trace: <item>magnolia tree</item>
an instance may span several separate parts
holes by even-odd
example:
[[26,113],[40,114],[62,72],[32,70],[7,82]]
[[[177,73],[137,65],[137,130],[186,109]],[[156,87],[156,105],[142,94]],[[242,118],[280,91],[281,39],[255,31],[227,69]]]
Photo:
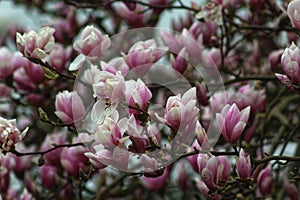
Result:
[[[61,1],[29,0],[13,0],[15,4],[36,13],[35,17],[44,19],[38,28],[11,23],[0,39],[0,199],[208,199],[299,199],[300,135],[299,95],[300,81],[300,51],[297,45],[300,28],[300,0],[287,1],[239,0],[190,1],[170,0],[121,1],[117,0],[67,0]],[[164,26],[166,15],[172,13],[170,26]],[[184,13],[180,18],[176,13]]]

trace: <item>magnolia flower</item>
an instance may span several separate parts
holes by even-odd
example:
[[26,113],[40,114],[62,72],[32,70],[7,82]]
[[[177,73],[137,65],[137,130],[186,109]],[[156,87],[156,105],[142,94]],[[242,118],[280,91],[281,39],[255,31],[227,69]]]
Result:
[[220,129],[222,134],[226,140],[226,141],[230,143],[234,143],[237,141],[245,127],[248,121],[248,120],[250,113],[250,106],[240,111],[236,104],[231,105],[231,107],[228,103],[222,110],[221,113],[217,113],[216,117],[218,125]]
[[223,156],[216,157],[211,155],[207,156],[199,156],[202,154],[199,154],[198,161],[198,165],[200,174],[203,181],[207,187],[211,190],[215,189],[220,184],[228,179],[231,171],[231,166],[227,158]]
[[191,119],[196,119],[199,110],[196,106],[196,89],[195,87],[190,89],[181,97],[180,93],[176,96],[173,96],[169,97],[167,101],[165,113],[164,118],[159,117],[156,113],[156,116],[159,121],[171,127],[176,131],[181,127],[181,128],[185,128],[188,124],[195,122],[195,126],[197,122]]
[[298,46],[296,46],[294,42],[293,42],[290,47],[286,48],[283,53],[281,59],[281,63],[283,72],[284,72],[293,83],[300,83],[300,51]]
[[258,188],[261,195],[267,195],[271,193],[273,182],[273,178],[271,165],[269,165],[259,173],[257,180]]
[[176,57],[176,59],[171,53],[170,61],[172,65],[173,68],[180,73],[183,74],[187,68],[188,64],[187,59],[188,55],[186,49],[187,48],[184,48],[181,50],[180,51]]
[[55,114],[65,123],[72,123],[82,118],[85,114],[85,108],[82,100],[75,90],[71,92],[64,90],[66,91],[60,92],[56,95],[55,106],[56,109]]
[[66,68],[66,64],[69,60],[71,55],[71,48],[67,48],[65,49],[62,44],[57,43],[59,44],[55,44],[52,49],[49,56],[49,64],[54,68],[60,72],[61,72]]
[[288,16],[291,21],[292,25],[295,27],[299,30],[300,28],[300,1],[298,0],[295,0],[291,1],[288,5],[287,12]]
[[239,157],[237,161],[237,170],[239,177],[243,179],[248,178],[250,177],[251,173],[251,164],[250,157],[245,153],[243,149],[241,149],[239,153]]
[[142,73],[147,72],[153,64],[157,62],[160,58],[162,58],[168,49],[167,47],[158,47],[154,39],[144,41],[140,41],[134,44],[129,50],[127,54],[123,54],[124,59],[130,69],[134,69],[139,71]]
[[136,109],[133,109],[136,108],[140,109],[144,111],[145,111],[151,98],[152,98],[152,94],[150,90],[144,83],[142,80],[138,79],[137,81],[133,80],[126,81],[125,84],[126,88],[125,93],[125,99],[129,106],[134,107],[134,108],[130,108],[129,109],[129,114],[134,114],[137,119],[138,119],[138,115],[141,112]]
[[51,27],[43,27],[42,30],[41,28],[37,34],[35,31],[30,31],[21,35],[20,33],[16,33],[16,42],[19,50],[24,56],[38,59],[42,59],[46,57],[46,54],[50,53],[51,50],[54,44],[54,39],[53,34],[55,31],[55,29]]
[[94,62],[99,61],[101,57],[111,44],[111,42],[108,36],[106,35],[102,35],[102,33],[97,29],[93,26],[86,26],[82,32],[79,40],[75,41],[73,45],[73,48],[78,52],[86,56],[90,61]]
[[146,189],[154,191],[159,191],[166,183],[168,176],[168,170],[165,169],[162,175],[154,178],[150,177],[143,176],[141,179],[142,180],[142,184]]
[[6,152],[12,149],[16,143],[20,142],[25,136],[29,128],[28,127],[23,130],[21,134],[19,130],[16,126],[16,119],[14,119],[8,120],[1,117],[0,118],[0,140],[2,151]]

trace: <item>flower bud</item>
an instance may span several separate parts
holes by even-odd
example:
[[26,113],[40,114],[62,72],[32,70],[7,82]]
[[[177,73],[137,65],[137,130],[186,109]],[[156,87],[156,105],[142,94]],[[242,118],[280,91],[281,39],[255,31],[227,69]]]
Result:
[[260,194],[264,196],[270,194],[272,189],[273,184],[273,180],[272,169],[270,165],[269,165],[259,173],[257,180],[258,187]]
[[49,189],[53,188],[56,184],[56,171],[57,171],[56,167],[49,165],[43,165],[40,169],[40,173],[42,184],[44,188]]
[[275,71],[276,70],[277,70],[280,64],[281,60],[281,58],[283,51],[281,48],[280,50],[278,50],[271,52],[271,53],[268,58],[269,64],[270,62],[271,69]]
[[175,59],[172,53],[170,59],[170,61],[172,65],[173,68],[180,73],[183,74],[187,68],[188,64],[187,60],[186,60],[188,56],[186,49],[187,48],[184,48],[181,50],[180,51],[176,57]]
[[217,118],[217,122],[222,134],[228,143],[235,143],[239,138],[247,124],[250,113],[250,107],[248,107],[240,111],[236,104],[231,105],[231,107],[228,103],[222,110],[221,113],[217,113],[216,120]]
[[299,198],[299,193],[297,188],[296,185],[288,181],[288,180],[285,176],[283,185],[285,193],[289,196],[291,200],[298,200]]
[[239,157],[237,161],[237,171],[240,178],[245,179],[250,177],[251,173],[251,164],[250,157],[245,153],[243,149],[241,149],[239,153]]

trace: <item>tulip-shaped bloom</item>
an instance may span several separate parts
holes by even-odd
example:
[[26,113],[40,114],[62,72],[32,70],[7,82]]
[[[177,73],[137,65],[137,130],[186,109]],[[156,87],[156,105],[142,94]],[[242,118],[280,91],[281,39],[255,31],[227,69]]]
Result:
[[191,183],[189,178],[188,173],[187,166],[186,168],[185,162],[179,162],[177,167],[178,167],[177,169],[178,173],[178,177],[176,179],[177,183],[182,190],[185,190],[189,188]]
[[187,68],[188,64],[187,60],[186,60],[188,56],[186,49],[187,48],[184,48],[181,50],[180,51],[176,57],[176,59],[171,53],[170,61],[172,65],[173,68],[180,73],[183,74]]
[[154,178],[150,177],[143,176],[142,179],[142,185],[148,190],[155,191],[159,191],[166,183],[168,176],[168,171],[169,170],[165,169],[162,175]]
[[[199,166],[199,170],[201,177],[203,181],[210,190],[214,189],[223,182],[227,180],[230,174],[231,168],[230,164],[227,158],[222,156],[219,157],[211,156],[207,161],[203,162],[198,161]],[[205,164],[205,168],[202,168],[204,165]]]
[[272,169],[270,165],[269,165],[259,173],[257,180],[258,188],[261,195],[267,195],[271,193],[273,181]]
[[206,131],[201,125],[199,121],[197,121],[196,128],[195,133],[196,131],[196,137],[197,141],[203,150],[204,149],[209,149],[210,147],[209,141],[207,136]]
[[296,83],[300,83],[300,65],[299,67],[300,61],[300,51],[298,46],[296,46],[294,42],[293,42],[290,47],[285,49],[282,55],[281,60],[282,69],[285,74],[286,75],[287,75],[291,82]]
[[56,176],[57,168],[54,166],[45,164],[45,165],[42,166],[40,170],[40,175],[43,187],[49,189],[54,188],[52,187],[56,186]]
[[13,71],[15,70],[13,66],[11,65],[11,61],[13,56],[9,50],[5,47],[1,47],[0,50],[0,78],[5,79],[12,75]]
[[252,88],[250,85],[247,85],[240,87],[238,91],[231,99],[232,101],[236,103],[239,109],[243,109],[247,107],[247,106],[251,106],[251,112],[253,113],[257,111],[259,112],[263,112],[265,110],[266,102],[266,97],[265,90],[255,90],[253,86]]
[[116,71],[121,71],[122,75],[124,75],[128,72],[129,68],[125,61],[123,57],[115,57],[107,63],[103,61],[100,62],[101,67],[103,71],[111,72],[111,73],[115,74],[118,72]]
[[114,148],[110,150],[106,149],[102,144],[97,144],[99,145],[94,146],[95,153],[91,152],[86,152],[84,155],[89,158],[89,161],[97,168],[104,168],[109,165],[111,165],[122,171],[126,171],[128,168],[129,153],[125,146],[123,145],[119,145]]
[[271,53],[268,58],[268,60],[270,64],[272,70],[277,70],[280,65],[281,59],[282,53],[283,55],[283,50],[281,49],[279,50],[278,50],[271,52]]
[[299,31],[300,29],[300,1],[298,0],[295,0],[291,1],[288,5],[287,12],[289,19],[290,19],[293,26],[294,27],[296,27]]
[[55,106],[56,109],[55,114],[65,123],[72,123],[75,121],[77,121],[82,118],[85,114],[85,108],[82,100],[76,91],[71,92],[64,90],[66,91],[60,92],[56,95]]
[[129,114],[133,114],[138,120],[138,115],[141,114],[139,110],[139,109],[145,111],[147,108],[149,102],[152,97],[152,94],[150,90],[144,83],[142,80],[138,79],[137,81],[133,80],[126,81],[125,84],[126,88],[125,93],[125,97],[126,101],[130,107],[129,108]]
[[95,62],[99,61],[101,57],[104,53],[109,47],[111,43],[110,38],[106,35],[102,35],[102,33],[97,29],[93,26],[86,26],[83,31],[81,35],[79,40],[75,41],[73,48],[78,52],[86,56],[90,61]]
[[144,41],[140,41],[134,44],[129,50],[127,54],[123,54],[124,59],[125,61],[129,67],[131,69],[135,68],[137,70],[143,72],[147,72],[151,66],[161,58],[163,57],[166,52],[168,48],[166,47],[157,47],[157,45],[154,39]]
[[236,143],[245,127],[248,121],[250,113],[250,106],[240,111],[236,104],[231,105],[231,107],[228,103],[222,110],[221,113],[217,113],[216,117],[218,125],[220,129],[222,134],[228,143]]
[[30,31],[21,35],[20,33],[16,33],[16,42],[19,50],[24,56],[38,59],[42,59],[46,57],[46,53],[47,55],[51,50],[54,44],[54,39],[53,34],[55,31],[55,29],[51,27],[43,27],[42,30],[41,28],[37,34],[35,31]]
[[134,7],[134,9],[130,9],[124,2],[117,2],[119,3],[114,3],[112,6],[116,13],[118,15],[129,25],[136,28],[138,27],[142,27],[148,19],[146,18],[149,18],[148,13],[141,12],[145,10],[145,7],[139,4],[135,4]]
[[237,171],[240,178],[243,179],[249,178],[251,174],[251,164],[250,157],[245,153],[243,149],[241,149],[239,153],[239,157],[237,161]]
[[14,119],[8,120],[1,117],[0,118],[0,139],[1,147],[2,151],[6,152],[14,148],[15,144],[21,141],[25,136],[28,130],[28,126],[26,129],[25,128],[21,134],[19,130],[16,126],[16,119]]
[[62,45],[58,43],[59,44],[55,44],[52,49],[49,56],[49,64],[54,68],[60,72],[62,72],[66,67],[66,65],[70,58],[71,54],[71,48],[67,48],[65,49]]
[[112,103],[116,103],[120,102],[123,98],[124,97],[125,85],[125,81],[123,76],[119,70],[116,74],[115,74],[105,71],[100,71],[100,72],[94,75],[94,82],[93,87],[94,95],[98,100],[105,99],[109,100],[111,104]]
[[297,188],[296,185],[290,182],[289,181],[285,176],[284,181],[284,183],[283,184],[285,193],[289,196],[291,200],[298,200],[299,198],[299,193]]
[[[156,117],[163,123],[171,127],[176,131],[180,128],[184,128],[186,125],[190,124],[197,115],[199,110],[196,106],[196,89],[195,87],[190,89],[181,97],[180,93],[176,96],[172,96],[168,98],[166,105],[165,115],[163,119],[156,114]],[[196,122],[195,120],[195,124],[196,126]]]
[[75,146],[77,147],[65,148],[63,149],[61,154],[61,158],[60,159],[62,167],[67,171],[73,176],[77,178],[79,175],[80,170],[84,171],[86,170],[86,166],[88,159],[88,158],[84,156],[84,153],[87,151],[85,147],[81,146]]

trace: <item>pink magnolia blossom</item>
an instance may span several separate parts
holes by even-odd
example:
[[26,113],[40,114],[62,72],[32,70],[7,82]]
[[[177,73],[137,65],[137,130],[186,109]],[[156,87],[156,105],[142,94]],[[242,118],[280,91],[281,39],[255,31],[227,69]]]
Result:
[[188,175],[188,170],[186,164],[185,166],[186,162],[179,162],[177,166],[178,175],[176,179],[176,181],[179,186],[182,190],[188,189],[191,185],[191,182]]
[[0,78],[5,79],[6,79],[14,72],[15,68],[11,65],[11,61],[13,56],[9,50],[5,47],[1,47],[0,50]]
[[291,200],[298,200],[299,198],[299,192],[296,185],[291,182],[285,177],[283,181],[284,190],[286,194],[290,197]]
[[142,74],[148,71],[152,65],[153,64],[157,62],[160,58],[162,58],[168,49],[167,47],[158,47],[154,39],[144,41],[140,41],[134,44],[129,50],[127,54],[123,54],[124,59],[130,69],[135,69],[139,73],[140,70]]
[[187,68],[188,64],[187,60],[188,56],[186,49],[187,48],[182,48],[184,49],[181,49],[176,57],[176,59],[171,53],[170,61],[173,68],[180,73],[183,74]]
[[107,63],[103,61],[100,62],[100,64],[102,68],[102,70],[110,72],[114,74],[118,73],[117,72],[117,71],[121,71],[122,75],[124,75],[128,72],[129,68],[125,61],[123,57],[116,57],[112,59]]
[[204,149],[208,149],[210,148],[210,144],[207,136],[206,131],[201,125],[199,121],[197,121],[196,128],[195,133],[196,131],[196,137],[197,141],[203,150]]
[[243,149],[241,149],[239,153],[239,157],[237,161],[237,171],[240,178],[245,179],[250,177],[252,168],[251,165],[250,157],[245,153]]
[[[146,110],[149,102],[152,97],[152,94],[150,90],[145,84],[142,80],[138,79],[137,81],[133,80],[126,81],[125,84],[126,88],[125,93],[125,99],[129,106],[134,107],[132,108],[129,107],[129,114],[134,114],[134,115],[138,120],[138,116],[140,113],[140,111],[136,110],[139,109],[140,109],[144,111]],[[138,108],[136,109],[133,108]]]
[[217,113],[216,120],[217,118],[217,122],[222,134],[228,143],[236,143],[243,131],[248,121],[248,120],[250,113],[250,107],[248,107],[240,111],[236,104],[231,105],[231,107],[228,103],[222,110],[221,113]]
[[294,0],[292,1],[288,4],[287,11],[288,16],[294,28],[295,26],[299,31],[300,27],[300,1],[298,0]]
[[197,100],[200,105],[205,106],[209,105],[209,99],[208,94],[205,83],[203,82],[200,83],[198,82],[195,83],[197,98]]
[[24,56],[38,59],[42,59],[46,57],[46,56],[51,50],[54,44],[54,39],[53,34],[55,31],[55,29],[51,27],[43,27],[42,30],[41,28],[37,34],[35,31],[30,31],[21,35],[20,33],[16,33],[16,42],[19,50]]
[[278,50],[271,52],[271,53],[268,58],[268,60],[270,64],[272,70],[277,70],[279,68],[281,60],[281,57],[283,53],[283,50],[281,49],[279,50]]
[[258,189],[261,195],[266,195],[270,194],[272,189],[273,183],[273,178],[271,165],[268,165],[267,167],[260,172],[257,179]]
[[106,35],[102,35],[102,34],[98,29],[93,26],[86,26],[82,32],[79,40],[75,41],[73,45],[73,48],[78,52],[86,56],[90,61],[95,62],[99,61],[101,57],[104,53],[109,47],[111,43],[109,37]]
[[217,25],[209,21],[205,22],[201,22],[197,21],[193,23],[189,29],[189,32],[193,35],[195,39],[201,37],[202,37],[203,43],[206,44],[210,44],[212,35],[216,32],[217,28]]
[[14,149],[15,144],[21,141],[25,136],[29,128],[28,127],[21,132],[20,131],[16,126],[16,119],[7,120],[7,119],[0,117],[0,136],[1,150],[5,152],[11,150],[13,147]]
[[87,150],[85,147],[81,146],[75,146],[77,147],[64,148],[61,153],[61,156],[60,161],[63,168],[64,169],[72,175],[72,176],[77,178],[79,175],[80,170],[84,171],[86,170],[86,166],[88,159],[88,158],[84,156],[84,153],[88,151]]
[[33,200],[34,199],[32,195],[32,193],[31,195],[25,187],[20,197],[20,200]]
[[125,87],[125,81],[123,75],[119,71],[115,74],[105,71],[101,71],[95,75],[94,78],[93,91],[94,89],[94,96],[98,99],[107,99],[111,102],[119,102],[123,99],[124,95]]
[[275,73],[275,75],[280,82],[288,88],[292,90],[296,90],[295,89],[292,82],[291,81],[287,75],[279,74],[280,73]]
[[206,186],[211,190],[215,189],[218,185],[222,184],[222,182],[226,181],[229,177],[231,169],[231,166],[227,158],[223,156],[218,157],[212,156],[209,157],[204,157],[202,158],[206,160],[203,160],[198,158],[199,169],[201,177]]
[[117,146],[111,150],[106,149],[102,144],[99,144],[94,146],[95,153],[91,152],[86,152],[84,156],[88,157],[90,162],[97,168],[104,168],[109,165],[110,165],[122,171],[126,171],[128,169],[128,165],[129,153],[125,146],[121,145]]
[[52,67],[60,72],[61,72],[66,68],[66,64],[67,64],[70,58],[71,54],[71,48],[64,48],[62,44],[57,43],[56,45],[55,43],[49,55],[49,63],[51,66]]
[[148,177],[144,176],[141,178],[142,184],[146,189],[154,191],[158,191],[166,184],[168,176],[168,170],[165,169],[162,175],[154,178],[152,177]]
[[146,151],[147,141],[148,143],[148,138],[144,131],[144,129],[135,118],[132,114],[128,120],[127,128],[127,132],[131,141],[132,141],[132,148],[139,153],[143,153]]
[[283,71],[293,83],[300,83],[300,51],[298,46],[296,46],[294,42],[293,42],[290,47],[286,48],[283,53],[281,58],[281,62],[282,68]]
[[76,93],[78,92],[74,91],[70,92],[65,90],[66,91],[60,92],[56,95],[55,106],[56,109],[55,114],[65,123],[72,123],[82,118],[85,114],[85,108],[82,101],[81,97]]
[[132,8],[127,2],[127,4],[124,2],[119,2],[115,4],[113,4],[113,8],[115,11],[117,15],[118,15],[129,25],[136,28],[138,27],[142,27],[148,20],[149,16],[148,13],[138,13],[145,9],[145,7],[139,4],[133,4]]
[[125,142],[127,138],[123,138],[123,135],[127,128],[127,120],[124,118],[118,121],[118,117],[105,117],[104,122],[96,127],[96,132],[94,136],[95,141],[103,145],[104,147],[109,148],[115,147]]
[[40,173],[42,184],[44,188],[50,189],[56,186],[57,168],[55,166],[44,164],[46,165],[41,166],[40,171]]
[[[181,127],[184,128],[184,127],[192,122],[194,118],[196,119],[199,110],[196,106],[196,89],[195,87],[190,89],[181,97],[180,93],[176,96],[173,96],[169,97],[167,101],[165,113],[164,118],[159,117],[156,113],[156,117],[163,123],[171,127],[176,131]],[[195,125],[196,125],[196,121],[195,120]]]

